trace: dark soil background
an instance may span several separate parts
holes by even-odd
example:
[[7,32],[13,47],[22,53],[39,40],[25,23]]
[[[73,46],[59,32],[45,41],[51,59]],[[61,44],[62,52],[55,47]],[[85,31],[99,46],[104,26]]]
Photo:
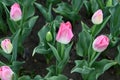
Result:
[[[32,57],[31,55],[34,48],[38,45],[39,41],[38,36],[37,34],[39,30],[43,27],[44,24],[45,26],[45,20],[41,13],[36,9],[36,15],[39,15],[39,18],[36,23],[30,35],[29,35],[24,43],[25,51],[24,55],[21,57],[19,57],[19,59],[24,60],[26,61],[24,65],[23,64],[23,69],[20,71],[22,72],[21,75],[29,75],[33,77],[38,74],[42,75],[40,76],[44,76],[48,73],[47,72],[46,68],[50,66],[48,63],[47,65],[44,55],[38,54],[34,54],[36,55]],[[63,72],[63,74],[67,76],[69,79],[70,80],[82,80],[81,75],[77,73],[72,73],[72,74],[70,73],[71,69],[75,66],[74,60],[80,59],[80,57],[76,55],[75,45],[74,47],[73,45],[73,47],[70,54],[70,60],[66,66]],[[99,80],[120,80],[120,66],[115,66],[113,67],[108,70],[103,74],[99,77]],[[89,26],[93,25],[92,24],[90,18],[88,17],[87,16],[86,12],[84,7],[83,7],[80,12],[79,14],[81,15],[81,20]],[[75,43],[77,40],[77,36],[78,34],[81,30],[81,21],[77,21],[73,29],[74,35],[75,35],[73,39]],[[114,51],[117,50],[113,48],[113,50],[112,51],[108,51],[109,54],[101,55],[100,58],[111,58],[113,59],[115,55]],[[44,5],[46,0],[37,0],[38,3],[39,1],[39,3]],[[107,28],[106,27],[104,31],[103,29],[103,32],[106,32]],[[68,0],[63,0],[66,1]]]

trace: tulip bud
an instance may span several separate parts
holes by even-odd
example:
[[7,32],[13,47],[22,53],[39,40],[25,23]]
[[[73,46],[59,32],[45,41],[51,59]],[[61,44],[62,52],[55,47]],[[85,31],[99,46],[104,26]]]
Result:
[[21,20],[22,16],[22,12],[20,7],[18,3],[14,3],[11,7],[10,14],[10,18],[15,21],[17,21]]
[[46,35],[46,39],[48,42],[52,41],[52,35],[50,31],[48,31]]
[[93,24],[101,24],[103,21],[103,14],[101,9],[98,10],[93,14],[92,19]]
[[1,42],[1,46],[5,53],[6,53],[10,54],[12,51],[13,47],[9,39],[6,39]]
[[0,69],[0,76],[1,80],[12,80],[13,75],[14,73],[10,68],[9,66],[1,66]]
[[108,47],[109,43],[109,38],[108,37],[104,35],[102,35],[98,36],[93,42],[93,46],[92,44],[93,49],[97,52],[102,52]]
[[64,22],[60,24],[60,27],[58,32],[56,38],[57,41],[63,44],[68,44],[71,40],[73,36],[71,23],[69,22],[64,23]]

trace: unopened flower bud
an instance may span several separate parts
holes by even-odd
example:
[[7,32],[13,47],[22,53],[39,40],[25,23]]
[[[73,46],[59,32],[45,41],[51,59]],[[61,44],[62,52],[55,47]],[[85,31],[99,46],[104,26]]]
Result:
[[13,75],[14,73],[10,67],[8,66],[1,66],[0,69],[0,79],[3,80],[12,80]]
[[52,35],[50,31],[48,31],[46,35],[46,39],[48,42],[52,41]]
[[10,14],[10,18],[15,21],[17,21],[21,20],[22,16],[22,12],[19,4],[18,3],[14,3],[11,7]]
[[101,24],[103,21],[103,13],[101,9],[98,10],[93,14],[92,19],[93,24]]
[[9,39],[6,39],[1,42],[1,46],[5,53],[6,53],[10,54],[12,51],[13,47]]

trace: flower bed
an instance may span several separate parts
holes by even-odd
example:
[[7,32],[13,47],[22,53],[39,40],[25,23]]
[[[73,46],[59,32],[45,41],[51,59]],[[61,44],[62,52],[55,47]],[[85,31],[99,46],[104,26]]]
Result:
[[32,0],[27,1],[17,0],[10,0],[12,1],[4,0],[0,1],[1,16],[0,23],[1,37],[0,42],[1,40],[1,47],[0,51],[1,55],[0,70],[0,79],[3,80],[62,80],[60,79],[67,80],[119,80],[120,76],[120,71],[119,67],[120,61],[120,47],[119,43],[120,39],[119,37],[120,33],[119,21],[120,15],[119,17],[120,11],[120,4],[118,0],[72,0]]

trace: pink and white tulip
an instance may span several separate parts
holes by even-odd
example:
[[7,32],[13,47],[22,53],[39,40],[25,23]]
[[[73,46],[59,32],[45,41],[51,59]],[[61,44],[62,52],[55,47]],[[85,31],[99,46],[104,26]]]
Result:
[[72,30],[72,26],[70,22],[69,21],[65,23],[63,21],[60,25],[60,26],[59,30],[57,34],[56,40],[61,43],[64,44],[68,44],[71,40],[73,36]]
[[14,3],[11,7],[10,14],[10,18],[15,21],[19,21],[22,17],[22,12],[19,4],[18,3]]
[[103,13],[101,9],[98,10],[93,14],[92,19],[93,24],[101,24],[103,21]]
[[108,37],[104,35],[102,35],[98,36],[93,42],[93,46],[92,44],[93,49],[97,52],[102,52],[108,47],[109,43],[109,38]]
[[6,53],[10,54],[12,51],[13,47],[11,43],[10,39],[5,39],[1,42],[1,46],[5,53]]
[[0,79],[3,80],[12,80],[13,75],[14,73],[9,66],[1,66],[0,69]]

